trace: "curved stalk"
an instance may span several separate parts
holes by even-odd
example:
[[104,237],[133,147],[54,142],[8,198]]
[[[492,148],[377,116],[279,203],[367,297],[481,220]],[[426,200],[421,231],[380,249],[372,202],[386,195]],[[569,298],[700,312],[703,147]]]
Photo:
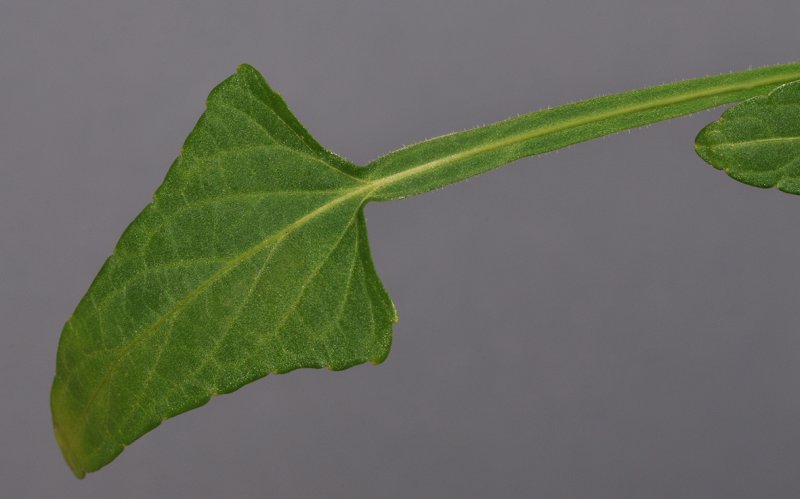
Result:
[[371,200],[396,199],[425,192],[454,183],[525,157],[541,154],[615,133],[725,105],[768,93],[778,86],[800,79],[800,63],[792,63],[690,80],[600,97],[536,112],[465,131],[446,135],[397,150],[370,163],[363,173],[374,185]]

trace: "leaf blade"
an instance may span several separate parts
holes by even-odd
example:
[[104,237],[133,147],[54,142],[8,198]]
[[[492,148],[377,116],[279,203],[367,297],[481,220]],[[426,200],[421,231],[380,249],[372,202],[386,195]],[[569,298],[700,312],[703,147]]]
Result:
[[111,461],[127,445],[168,418],[207,402],[214,394],[231,392],[254,379],[303,367],[342,369],[367,361],[380,362],[387,356],[396,312],[376,274],[368,251],[363,209],[370,187],[356,176],[357,168],[318,146],[252,67],[244,66],[210,93],[208,106],[152,201],[128,228],[62,332],[51,399],[55,433],[68,463],[78,477]]

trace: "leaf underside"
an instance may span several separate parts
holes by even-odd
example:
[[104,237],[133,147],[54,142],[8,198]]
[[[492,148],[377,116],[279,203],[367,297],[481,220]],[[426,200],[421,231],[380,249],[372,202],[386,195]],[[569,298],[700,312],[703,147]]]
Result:
[[127,445],[166,419],[206,403],[212,396],[234,390],[265,375],[307,367],[340,370],[368,361],[379,363],[388,355],[396,312],[375,271],[369,252],[363,207],[370,191],[360,169],[324,149],[312,138],[254,68],[245,65],[211,92],[205,110],[149,206],[131,223],[64,328],[59,345],[51,402],[56,437],[69,465],[79,477],[108,463]]
[[800,81],[780,86],[767,95],[752,98],[728,109],[719,120],[705,127],[697,136],[695,146],[697,153],[706,161],[716,168],[723,170],[734,179],[753,186],[765,188],[775,187],[787,193],[800,194]]

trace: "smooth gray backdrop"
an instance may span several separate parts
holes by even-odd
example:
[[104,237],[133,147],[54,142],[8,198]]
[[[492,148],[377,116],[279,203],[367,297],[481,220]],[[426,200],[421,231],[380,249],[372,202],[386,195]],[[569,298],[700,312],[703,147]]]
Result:
[[321,143],[359,163],[424,138],[579,99],[658,83],[799,59],[797,0],[439,1],[63,1],[3,0],[0,4],[0,405],[0,496],[11,498],[291,498],[327,497],[800,498],[800,197],[742,186],[698,160],[692,149],[693,136],[720,111],[634,131],[516,164],[441,191],[367,208],[375,264],[400,312],[393,350],[382,366],[363,365],[342,373],[308,370],[262,380],[166,423],[131,446],[110,466],[78,482],[63,462],[51,432],[48,399],[59,331],[127,224],[146,205],[199,114],[208,91],[245,61],[259,68]]

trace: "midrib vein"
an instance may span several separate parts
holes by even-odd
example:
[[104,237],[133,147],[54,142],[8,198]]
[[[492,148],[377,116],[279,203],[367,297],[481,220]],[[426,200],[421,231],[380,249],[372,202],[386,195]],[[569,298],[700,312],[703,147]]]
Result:
[[712,149],[720,147],[740,147],[753,145],[772,144],[800,142],[800,136],[789,136],[787,137],[776,137],[744,140],[735,142],[724,142],[700,146],[698,148],[703,148]]

